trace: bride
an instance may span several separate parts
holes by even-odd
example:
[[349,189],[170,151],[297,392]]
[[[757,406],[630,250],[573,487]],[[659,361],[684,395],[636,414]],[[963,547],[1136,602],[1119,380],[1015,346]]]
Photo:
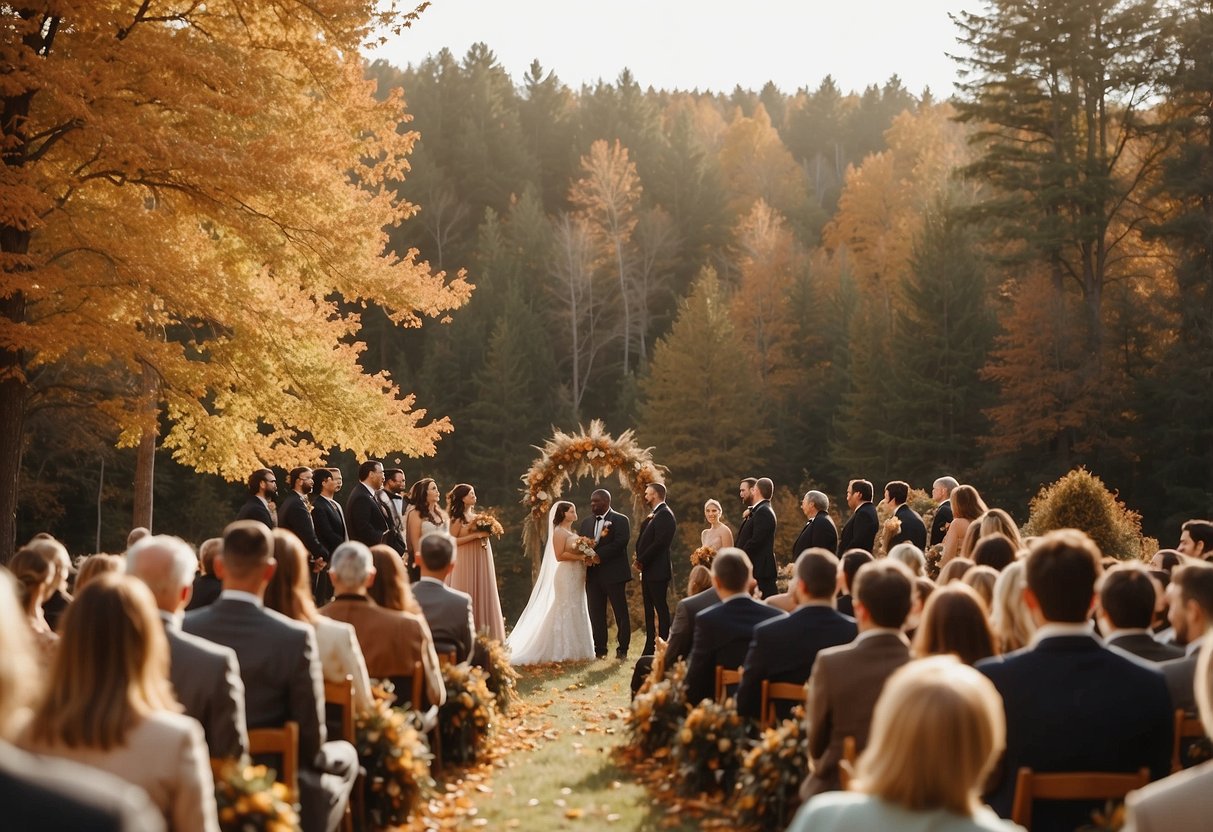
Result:
[[527,605],[507,640],[513,665],[526,665],[560,661],[593,659],[595,655],[585,587],[586,567],[584,556],[575,549],[578,537],[570,528],[578,515],[572,502],[558,501],[549,512],[546,543],[540,572]]

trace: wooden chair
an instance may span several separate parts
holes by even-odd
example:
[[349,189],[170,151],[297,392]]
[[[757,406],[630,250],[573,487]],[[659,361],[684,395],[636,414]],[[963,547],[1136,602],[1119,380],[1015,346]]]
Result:
[[806,701],[806,693],[804,684],[781,682],[772,682],[768,680],[763,680],[761,688],[760,723],[763,728],[775,725],[778,721],[776,703],[780,701],[790,701],[797,705],[804,705]]
[[299,801],[298,772],[298,762],[299,730],[298,723],[292,721],[286,723],[280,728],[266,728],[252,729],[248,730],[250,756],[271,754],[280,756],[282,762],[277,774],[277,781],[286,785],[294,802]]
[[1121,799],[1129,792],[1147,785],[1151,779],[1148,767],[1133,773],[1084,772],[1035,773],[1028,767],[1018,769],[1016,786],[1011,815],[1011,821],[1030,830],[1033,800],[1098,800]]
[[408,675],[398,675],[389,677],[395,689],[395,704],[402,707],[406,702],[410,704],[413,710],[424,710],[425,699],[424,686],[425,681],[421,661],[415,661],[412,673]]
[[716,665],[715,688],[715,700],[720,703],[724,703],[728,696],[727,691],[729,686],[738,684],[741,680],[742,668],[731,669]]
[[850,782],[854,775],[857,758],[857,744],[854,736],[845,736],[843,742],[843,750],[842,759],[839,764],[839,775],[841,790],[848,790]]
[[[324,693],[326,705],[340,709],[341,738],[357,747],[354,713],[354,692],[353,677],[348,674],[343,682],[324,681]],[[361,785],[362,776],[360,773],[346,806],[341,826],[347,832],[354,832],[356,813],[360,819],[363,813]]]
[[456,664],[457,655],[456,651],[437,652],[440,667]]
[[1195,716],[1188,716],[1183,709],[1177,709],[1174,714],[1172,773],[1178,772],[1184,768],[1182,754],[1185,740],[1199,740],[1205,737],[1204,727],[1199,718]]

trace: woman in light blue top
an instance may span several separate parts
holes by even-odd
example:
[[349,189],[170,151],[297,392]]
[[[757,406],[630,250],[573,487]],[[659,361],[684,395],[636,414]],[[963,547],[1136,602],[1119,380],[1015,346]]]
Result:
[[874,709],[870,743],[857,762],[857,774],[850,791],[818,794],[800,809],[787,832],[865,832],[888,829],[900,832],[1013,832],[1022,828],[999,818],[979,800],[980,787],[1005,748],[1005,718],[999,693],[983,675],[948,655],[916,660],[902,667],[889,678]]

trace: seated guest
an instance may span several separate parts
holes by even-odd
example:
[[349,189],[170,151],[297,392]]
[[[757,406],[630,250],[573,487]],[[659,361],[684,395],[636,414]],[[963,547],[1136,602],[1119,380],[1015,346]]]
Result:
[[700,564],[696,564],[692,569],[688,578],[688,583],[686,597],[692,596],[712,586],[710,569]]
[[954,655],[967,666],[998,653],[994,637],[987,619],[984,603],[972,588],[962,583],[954,582],[933,592],[927,601],[913,641],[913,654],[917,658],[935,655]]
[[55,574],[51,581],[53,591],[42,605],[44,619],[49,627],[57,632],[60,619],[72,599],[69,589],[69,580],[71,576],[71,559],[65,547],[57,539],[49,537],[32,539],[25,547],[37,551],[53,564]]
[[0,569],[0,685],[0,805],[4,806],[4,828],[15,830],[88,830],[92,832],[157,832],[164,829],[163,816],[150,803],[144,791],[126,781],[95,769],[64,761],[30,755],[10,745],[11,729],[28,707],[34,704],[37,690],[29,680],[40,676],[29,631],[24,623],[15,582],[5,570]]
[[199,723],[181,713],[168,680],[168,647],[151,594],[143,582],[117,573],[100,574],[78,592],[64,620],[62,640],[43,700],[26,729],[25,743],[32,752],[68,759],[116,775],[143,789],[165,818],[169,830],[219,832],[218,819],[206,743]]
[[372,706],[369,676],[360,644],[354,628],[347,623],[333,620],[319,614],[314,603],[308,550],[294,533],[286,529],[275,528],[273,534],[277,567],[265,591],[265,606],[294,620],[311,625],[315,631],[323,675],[327,681],[342,683],[348,676],[353,678],[354,702],[356,711],[369,711]]
[[377,544],[370,547],[374,572],[373,580],[368,590],[368,597],[382,608],[411,613],[424,620],[423,611],[413,595],[408,573],[398,552],[385,544]]
[[[1089,619],[1096,599],[1095,588],[1101,571],[1099,549],[1083,532],[1068,529],[1050,532],[1032,543],[1025,564],[1027,583],[1024,599],[1039,627],[1029,648],[981,662],[976,667],[991,679],[1003,699],[1007,722],[1007,748],[1000,778],[991,783],[990,804],[1002,817],[1010,817],[1018,768],[1027,767],[1040,772],[1079,771],[1132,772],[1148,766],[1155,779],[1166,775],[1170,769],[1172,718],[1170,699],[1160,672],[1120,652],[1105,648],[1093,634]],[[1092,809],[1103,807],[1093,801],[1042,801],[1032,809],[1034,831],[1073,830],[1089,820]]]
[[151,590],[162,620],[170,651],[170,681],[186,713],[203,725],[210,758],[240,758],[249,752],[245,716],[245,696],[235,652],[230,649],[182,632],[181,618],[190,594],[197,559],[190,547],[179,538],[163,535],[143,537],[127,551],[127,573],[142,580]]
[[854,617],[852,589],[857,572],[864,566],[874,560],[873,556],[867,551],[858,549],[852,549],[843,554],[840,561],[839,580],[839,590],[842,594],[837,598],[837,611],[849,617]]
[[[1126,814],[1125,832],[1177,832],[1207,828],[1213,813],[1213,761],[1207,761],[1198,766],[1178,773],[1129,794],[1125,802]],[[1213,739],[1213,641],[1206,640],[1200,649],[1195,675],[1195,693],[1201,720],[1206,736]]]
[[103,574],[124,572],[125,566],[123,559],[116,555],[97,553],[83,558],[78,568],[74,590],[77,594],[91,581]]
[[1181,565],[1181,557],[1179,552],[1174,549],[1161,549],[1152,556],[1150,563],[1151,569],[1163,571],[1169,574],[1178,566]]
[[[820,650],[852,641],[858,635],[855,620],[836,612],[834,600],[839,560],[826,549],[809,549],[801,554],[795,563],[794,593],[800,605],[789,615],[775,617],[756,626],[745,658],[742,679],[737,691],[737,711],[744,716],[760,718],[762,681],[804,684],[809,677],[815,658]],[[791,707],[785,702],[780,718],[786,718]]]
[[[370,550],[361,543],[353,541],[341,544],[332,554],[329,573],[337,596],[320,611],[329,618],[352,625],[363,648],[367,670],[371,676],[380,679],[396,679],[412,675],[416,661],[421,661],[429,704],[444,704],[446,693],[431,635],[424,618],[407,612],[385,609],[369,598],[366,590],[376,577]],[[401,558],[386,546],[389,550],[394,566],[403,575],[405,571]],[[412,703],[414,708],[422,709],[423,703]],[[397,683],[397,693],[403,692]]]
[[903,564],[886,558],[864,566],[855,577],[855,607],[858,635],[853,642],[819,651],[808,684],[806,724],[811,773],[802,784],[800,794],[803,801],[821,792],[840,789],[838,765],[842,759],[845,737],[853,737],[859,752],[867,745],[872,713],[884,683],[895,670],[910,661],[910,644],[901,632],[912,603],[913,576]]
[[1030,642],[1036,627],[1023,600],[1023,594],[1026,587],[1026,572],[1022,561],[1016,561],[1002,570],[995,585],[994,600],[991,616],[991,625],[996,639],[997,653],[1007,653],[1026,647]]
[[[1176,568],[1167,590],[1169,602],[1169,619],[1172,625],[1175,641],[1185,652],[1183,657],[1165,662],[1160,666],[1165,677],[1173,709],[1182,709],[1189,714],[1196,713],[1195,688],[1194,683],[1196,662],[1200,645],[1213,640],[1207,636],[1213,624],[1213,564],[1192,560],[1186,565]],[[1186,763],[1192,760],[1190,749],[1186,746],[1181,752],[1181,760]]]
[[275,568],[273,541],[269,528],[257,520],[235,521],[225,529],[223,550],[215,560],[216,571],[225,589],[216,603],[185,616],[184,630],[235,650],[246,692],[246,713],[248,728],[279,727],[291,720],[299,724],[299,769],[301,817],[303,832],[332,832],[339,826],[358,770],[357,754],[352,745],[343,741],[326,742],[326,729],[323,716],[323,677],[314,628],[265,608],[263,597]]
[[141,539],[151,535],[151,531],[145,527],[139,526],[131,529],[128,533],[126,541],[126,548],[128,549]]
[[956,557],[942,568],[937,581],[938,586],[942,587],[953,581],[960,581],[968,571],[973,568],[975,564],[969,559],[965,557]]
[[995,689],[984,676],[949,657],[938,656],[906,664],[890,676],[874,708],[869,748],[858,760],[856,777],[849,792],[829,792],[814,797],[798,811],[788,832],[871,832],[875,830],[934,830],[952,832],[1014,832],[1021,828],[998,818],[980,799],[980,789],[1005,747],[1006,729],[1001,702]]
[[926,563],[923,551],[913,543],[903,542],[895,545],[888,551],[888,557],[892,558],[901,562],[909,568],[916,578],[924,574]]
[[27,625],[32,635],[36,658],[43,670],[49,670],[58,647],[59,637],[48,625],[43,613],[43,603],[52,591],[55,572],[53,564],[44,554],[31,547],[24,547],[17,551],[7,565],[17,582],[21,603]]
[[960,582],[965,585],[971,587],[981,599],[985,610],[992,608],[994,588],[999,575],[998,571],[992,567],[977,565],[966,571]]
[[995,533],[982,537],[977,541],[972,554],[974,563],[979,566],[988,566],[1000,572],[1016,560],[1017,546],[1005,535]]
[[1107,571],[1100,585],[1097,620],[1107,646],[1119,649],[1151,662],[1160,662],[1181,657],[1185,654],[1181,647],[1161,643],[1154,638],[1150,630],[1156,601],[1155,587],[1146,569],[1138,564],[1124,563]]
[[[673,617],[666,649],[664,664],[669,669],[679,660],[688,658],[691,651],[694,634],[694,625],[697,615],[704,610],[720,602],[720,598],[714,585],[710,585],[699,592],[688,596],[678,603]],[[712,573],[708,571],[709,581]]]
[[1006,511],[998,508],[990,508],[979,517],[973,524],[978,527],[977,542],[992,535],[1000,535],[1006,537],[1011,543],[1013,549],[1017,551],[1024,546],[1019,530],[1014,521]]
[[924,576],[915,577],[911,608],[906,620],[903,630],[908,640],[913,641],[915,633],[919,625],[927,601],[936,588],[935,582]]
[[214,573],[214,562],[217,555],[221,552],[223,543],[222,538],[211,538],[204,541],[199,548],[198,556],[201,571],[194,577],[191,597],[186,608],[186,612],[211,605],[218,597],[222,590],[222,583]]
[[1198,560],[1208,560],[1213,554],[1213,523],[1206,520],[1194,519],[1186,522],[1182,525],[1180,539],[1176,549],[1183,556]]
[[756,600],[749,595],[753,566],[743,550],[729,547],[718,551],[712,566],[713,584],[720,599],[719,603],[696,615],[693,644],[686,676],[687,701],[693,704],[714,697],[716,666],[736,669],[743,664],[756,625],[771,618],[786,618],[787,614]]
[[474,647],[474,626],[471,599],[468,594],[445,586],[444,579],[453,569],[455,553],[454,538],[445,532],[437,531],[422,536],[418,542],[421,578],[413,588],[414,597],[420,605],[434,641],[435,648],[439,653],[454,652],[456,662],[466,661],[472,654]]

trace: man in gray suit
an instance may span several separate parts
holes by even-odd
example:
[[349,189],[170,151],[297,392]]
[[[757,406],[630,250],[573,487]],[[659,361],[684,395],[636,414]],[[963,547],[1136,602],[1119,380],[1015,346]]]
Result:
[[421,607],[433,638],[435,649],[440,654],[454,651],[457,662],[463,662],[473,654],[475,630],[470,596],[466,593],[446,587],[444,579],[454,568],[455,550],[454,538],[445,532],[435,531],[423,536],[418,543],[421,578],[413,587],[414,597]]
[[1198,650],[1205,641],[1213,641],[1208,635],[1213,626],[1213,564],[1191,562],[1174,570],[1167,592],[1170,606],[1168,616],[1174,630],[1176,643],[1184,648],[1185,656],[1161,664],[1167,684],[1173,707],[1191,713],[1196,711],[1194,681]]
[[190,600],[197,559],[190,547],[180,538],[164,535],[143,538],[128,550],[126,557],[128,573],[140,579],[149,586],[158,606],[170,648],[170,680],[187,714],[197,720],[203,727],[211,759],[241,758],[248,752],[244,688],[235,651],[181,631],[182,612]]
[[223,553],[216,558],[216,572],[223,582],[224,590],[216,602],[185,617],[185,631],[232,648],[237,654],[245,688],[248,725],[253,728],[279,727],[291,720],[299,725],[299,769],[301,824],[304,832],[334,832],[340,824],[359,767],[355,747],[344,741],[326,742],[323,679],[315,634],[312,627],[264,608],[263,595],[276,566],[273,556],[273,540],[267,527],[254,521],[237,521],[225,528]]

